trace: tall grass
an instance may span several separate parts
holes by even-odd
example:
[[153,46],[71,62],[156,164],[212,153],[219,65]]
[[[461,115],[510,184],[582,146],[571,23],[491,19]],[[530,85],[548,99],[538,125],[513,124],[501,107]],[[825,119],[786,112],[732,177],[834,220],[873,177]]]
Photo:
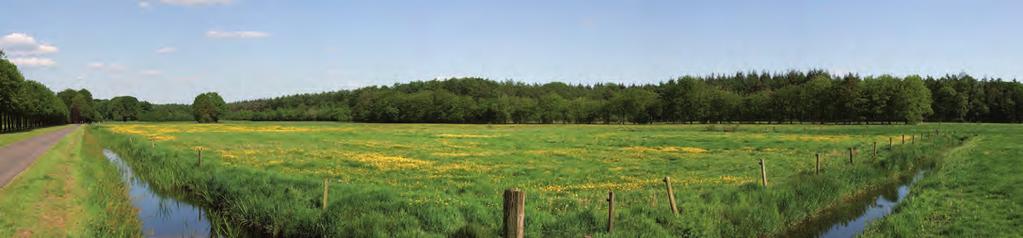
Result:
[[[426,237],[493,237],[500,228],[500,192],[506,187],[481,180],[463,181],[473,186],[459,187],[435,187],[437,191],[403,191],[398,187],[348,183],[333,183],[330,187],[330,202],[327,209],[321,208],[322,186],[320,178],[220,164],[213,154],[198,168],[195,150],[181,146],[152,146],[142,137],[114,133],[99,127],[91,127],[92,131],[109,147],[121,154],[134,169],[156,189],[181,195],[219,214],[214,220],[222,219],[226,224],[220,224],[218,230],[242,230],[266,235],[289,237],[336,236],[356,237],[407,236]],[[786,228],[811,217],[817,212],[847,197],[905,174],[958,143],[957,139],[943,136],[881,152],[877,160],[868,160],[861,154],[853,165],[830,161],[822,174],[806,171],[786,172],[791,176],[771,177],[771,187],[766,189],[753,182],[737,186],[699,186],[675,185],[682,214],[677,217],[668,212],[662,184],[618,192],[616,232],[610,235],[603,232],[606,217],[605,192],[527,192],[526,211],[526,235],[541,237],[576,237],[586,233],[597,236],[654,237],[678,236],[689,237],[748,237],[781,234]],[[528,169],[513,171],[510,176],[541,180],[578,179],[559,177],[557,172]],[[407,183],[431,182],[429,178],[409,177]],[[630,144],[636,141],[615,140],[609,143]],[[649,177],[658,178],[664,175],[651,173]],[[864,129],[849,127],[852,132]],[[415,202],[423,200],[435,201],[424,203]]]
[[83,139],[79,164],[83,181],[80,183],[87,188],[88,193],[84,199],[88,216],[86,228],[86,234],[91,237],[138,237],[142,235],[140,222],[137,216],[137,210],[133,207],[125,184],[121,179],[118,169],[107,161],[102,153],[102,147],[94,136],[90,132],[86,132]]

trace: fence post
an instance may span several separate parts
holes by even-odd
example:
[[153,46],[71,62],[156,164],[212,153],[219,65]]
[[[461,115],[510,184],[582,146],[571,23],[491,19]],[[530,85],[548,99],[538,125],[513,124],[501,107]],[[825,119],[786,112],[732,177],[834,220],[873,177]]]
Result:
[[613,231],[614,217],[614,211],[615,195],[613,191],[609,191],[608,194],[608,217],[607,232],[610,233]]
[[893,149],[893,138],[891,137],[889,137],[889,144],[888,149],[891,150]]
[[849,154],[849,164],[852,165],[853,163],[854,152],[854,148],[852,147],[851,146],[848,150]]
[[901,144],[904,145],[906,141],[906,138],[904,134],[902,135],[901,136]]
[[915,144],[915,136],[917,135],[913,134],[915,135],[911,135],[911,139],[910,140],[912,144]]
[[764,159],[760,159],[759,162],[760,167],[761,171],[762,179],[762,183],[765,188],[768,187],[768,182],[766,172],[766,167]]
[[875,159],[877,158],[877,143],[878,142],[874,141],[872,147],[872,158]]
[[820,154],[819,152],[815,154],[816,160],[816,173],[819,174],[820,172]]
[[525,192],[517,189],[507,189],[504,193],[504,238],[524,238],[524,210]]
[[197,167],[201,167],[202,163],[202,152],[203,148],[202,147],[198,147],[200,148],[197,148],[198,156]]
[[328,193],[329,185],[328,187],[329,182],[327,178],[324,178],[323,183],[323,190],[322,209],[325,210],[326,210],[328,205]]
[[663,180],[665,182],[667,191],[670,208],[672,213],[676,215],[678,214],[678,212],[676,204],[675,197],[670,181],[670,177],[666,176]]

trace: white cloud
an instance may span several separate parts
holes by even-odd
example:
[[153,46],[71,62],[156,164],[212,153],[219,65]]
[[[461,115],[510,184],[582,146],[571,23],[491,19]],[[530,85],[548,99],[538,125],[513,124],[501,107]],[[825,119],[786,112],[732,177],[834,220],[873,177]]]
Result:
[[148,70],[143,70],[139,72],[141,75],[150,76],[157,76],[162,74],[162,71],[150,69],[146,69]]
[[57,63],[53,60],[48,58],[28,57],[23,58],[11,58],[8,60],[12,63],[21,67],[49,67],[54,65]]
[[110,72],[115,73],[122,72],[128,69],[123,65],[115,63],[94,62],[89,64],[88,63],[88,67],[95,70]]
[[138,6],[141,8],[147,9],[151,7],[151,4],[149,2],[145,1],[140,1],[139,3],[138,1]]
[[25,33],[11,33],[0,38],[0,48],[4,49],[5,53],[12,56],[31,56],[56,53],[60,50],[55,46],[48,44],[37,42],[35,38]]
[[265,32],[253,31],[219,31],[211,30],[206,32],[206,36],[209,38],[262,38],[267,37],[271,34]]
[[159,54],[165,54],[172,53],[177,51],[177,49],[173,47],[161,47],[163,48],[158,48],[155,52]]
[[224,5],[229,4],[233,2],[233,0],[160,0],[160,2],[166,4],[170,5],[185,6],[190,6],[211,5]]

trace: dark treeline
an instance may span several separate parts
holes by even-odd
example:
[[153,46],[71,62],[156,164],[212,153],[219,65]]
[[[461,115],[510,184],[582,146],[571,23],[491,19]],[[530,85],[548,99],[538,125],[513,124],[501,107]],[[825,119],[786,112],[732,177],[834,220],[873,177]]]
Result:
[[4,132],[69,122],[82,123],[107,120],[184,121],[215,122],[219,120],[324,121],[455,123],[694,123],[788,123],[801,122],[824,123],[915,123],[924,121],[971,122],[1023,122],[1023,83],[995,78],[977,79],[965,74],[938,77],[833,75],[823,70],[794,71],[778,74],[756,72],[703,76],[686,76],[655,84],[632,85],[616,84],[572,85],[556,82],[539,84],[471,78],[421,81],[330,92],[235,102],[225,105],[217,93],[205,93],[196,97],[195,102],[202,106],[175,104],[152,104],[127,95],[108,99],[93,99],[90,91],[68,89],[55,94],[43,85],[23,78],[16,66],[5,60],[0,61],[0,127]]
[[0,50],[0,132],[6,132],[21,131],[43,126],[62,124],[68,120],[69,113],[65,104],[56,94],[44,85],[38,82],[25,79],[16,66],[5,58],[3,52]]
[[421,81],[313,94],[305,94],[230,103],[226,119],[241,120],[303,120],[381,122],[472,123],[647,123],[658,122],[681,123],[763,122],[772,123],[808,122],[821,123],[915,123],[923,121],[980,122],[1023,122],[1023,86],[1019,82],[996,79],[977,79],[965,74],[947,75],[942,77],[833,75],[819,69],[805,72],[795,71],[779,74],[751,72],[730,75],[686,76],[657,84],[635,85],[612,84],[570,85],[562,83],[532,84],[510,81],[501,82],[478,78],[456,78],[444,80]]

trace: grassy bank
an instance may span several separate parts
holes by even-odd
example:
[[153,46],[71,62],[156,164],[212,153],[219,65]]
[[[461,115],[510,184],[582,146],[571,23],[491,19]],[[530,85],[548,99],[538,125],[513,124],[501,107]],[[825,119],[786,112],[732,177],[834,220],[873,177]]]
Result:
[[27,131],[19,132],[12,133],[0,134],[0,147],[6,146],[13,143],[29,138],[39,135],[58,130],[66,126],[53,126],[51,127],[39,128]]
[[[863,126],[747,125],[727,129],[697,125],[611,126],[598,125],[466,125],[291,123],[237,123],[210,125],[165,123],[157,124],[110,124],[95,128],[102,141],[125,157],[137,172],[159,189],[181,193],[224,215],[225,219],[262,233],[290,236],[492,236],[500,229],[501,191],[515,186],[527,191],[526,228],[528,236],[576,236],[587,233],[597,236],[682,236],[745,237],[776,234],[846,197],[906,173],[918,163],[958,144],[958,140],[940,135],[900,145],[900,134],[922,134],[937,128],[930,126]],[[604,234],[607,190],[617,192],[616,234]],[[671,215],[664,193],[663,176],[671,176],[682,215]],[[760,188],[758,158],[767,160],[770,189]],[[328,209],[321,208],[323,179],[331,181]],[[813,153],[822,152],[824,174],[813,174]],[[848,147],[859,149],[853,164],[848,164]],[[870,159],[871,143],[878,142],[879,158]],[[203,148],[203,166],[197,166],[197,148]],[[894,150],[886,150],[888,139],[895,138]]]
[[978,135],[976,139],[943,160],[939,167],[911,188],[913,193],[906,202],[898,206],[894,214],[871,225],[862,237],[932,237],[936,236],[959,237],[1021,237],[1020,229],[1023,225],[1023,158],[1023,127],[1015,125],[976,125],[959,129]]
[[137,218],[117,171],[99,152],[97,141],[84,130],[79,129],[64,138],[48,152],[41,157],[19,177],[0,191],[0,237],[128,237],[141,235]]

